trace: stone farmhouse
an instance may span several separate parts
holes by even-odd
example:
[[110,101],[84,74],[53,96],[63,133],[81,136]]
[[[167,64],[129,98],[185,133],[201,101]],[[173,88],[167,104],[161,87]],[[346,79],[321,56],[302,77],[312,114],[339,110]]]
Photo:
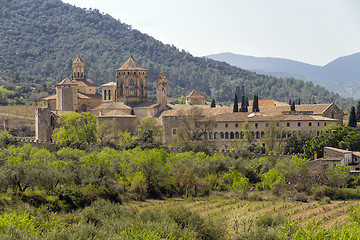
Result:
[[350,174],[356,175],[360,175],[360,152],[354,151],[345,150],[331,147],[324,147],[324,156],[321,158],[317,158],[317,156],[315,156],[313,161],[312,161],[307,164],[313,167],[311,168],[322,167],[326,167],[330,166],[337,165],[349,166],[350,170]]
[[[233,112],[232,106],[217,106],[213,108],[206,104],[204,96],[198,90],[193,90],[186,98],[186,104],[167,104],[167,76],[161,71],[156,82],[156,102],[150,101],[148,97],[148,70],[144,68],[131,56],[121,67],[115,70],[115,81],[101,85],[101,95],[96,88],[87,78],[85,71],[85,63],[78,56],[73,63],[71,77],[63,80],[56,85],[56,94],[43,99],[43,107],[36,110],[36,140],[43,141],[51,141],[52,132],[58,125],[58,120],[60,116],[68,113],[89,111],[97,115],[99,123],[108,120],[112,121],[115,132],[126,129],[135,132],[137,118],[156,117],[163,128],[163,143],[172,144],[176,135],[176,130],[182,123],[182,117],[195,108],[200,109],[201,114],[197,117],[197,121],[204,121],[211,118],[212,123],[209,129],[202,135],[202,139],[217,143],[225,143],[234,139],[243,139],[242,132],[242,127],[245,120],[249,123],[251,133],[255,141],[261,141],[270,122],[274,122],[282,131],[283,138],[287,138],[296,133],[306,132],[312,135],[319,135],[323,128],[332,124],[343,124],[343,111],[334,104],[310,104],[296,105],[296,111],[290,111],[290,106],[286,103],[270,100],[259,100],[260,112],[253,113],[249,112]],[[250,105],[248,109],[252,109],[252,101],[248,101]]]

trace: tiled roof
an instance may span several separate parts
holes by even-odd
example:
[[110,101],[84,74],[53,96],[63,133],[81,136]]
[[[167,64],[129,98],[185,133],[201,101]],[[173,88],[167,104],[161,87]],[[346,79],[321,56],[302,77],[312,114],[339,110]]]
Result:
[[78,98],[83,99],[89,99],[96,98],[100,98],[102,97],[101,94],[98,93],[92,94],[79,93],[81,92],[77,93],[78,97]]
[[327,149],[341,153],[351,153],[349,152],[351,151],[342,149],[331,147],[324,147],[324,150]]
[[79,86],[94,86],[94,87],[96,86],[92,83],[86,80],[82,81],[76,80],[72,80],[73,82]]
[[126,105],[122,102],[112,102],[108,103],[104,103],[100,105],[93,109],[93,110],[114,109],[114,110],[119,109],[131,109],[130,107]]
[[[300,105],[296,105],[295,107],[296,111],[311,111],[316,115],[320,115],[332,104],[304,104]],[[264,113],[268,115],[281,115],[282,113],[283,112],[290,111],[290,105],[285,105],[281,106],[260,106],[260,112]]]
[[130,56],[130,58],[118,69],[116,70],[147,70],[143,68],[142,68],[140,64],[136,62],[132,56]]
[[186,96],[187,97],[200,97],[198,96],[203,97],[204,97],[198,90],[194,89],[191,93]]
[[56,98],[56,94],[49,96],[42,99],[43,100],[55,100]]
[[[259,100],[258,103],[259,107],[262,106],[289,106],[288,103],[281,102],[274,100]],[[249,100],[249,107],[252,107],[253,103],[253,100]]]
[[66,78],[57,84],[56,85],[56,86],[63,85],[76,85],[76,83],[75,83],[67,77]]
[[101,85],[101,87],[116,86],[116,82],[111,82]]

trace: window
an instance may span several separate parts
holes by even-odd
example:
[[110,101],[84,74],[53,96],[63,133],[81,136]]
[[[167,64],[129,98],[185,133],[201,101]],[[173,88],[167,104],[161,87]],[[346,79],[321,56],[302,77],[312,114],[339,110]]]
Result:
[[172,130],[172,134],[175,135],[176,133],[176,128],[173,128]]
[[320,126],[320,122],[318,122],[318,126]]
[[214,128],[217,128],[219,126],[216,124],[215,123]]
[[238,123],[237,124],[236,122],[235,127],[238,128]]
[[276,126],[279,127],[279,123],[277,121]]
[[257,130],[258,127],[258,123],[255,123],[255,127]]
[[290,123],[288,121],[287,126],[288,127],[290,127]]
[[229,139],[229,133],[227,131],[225,134],[225,139]]
[[129,91],[129,96],[134,96],[135,94],[135,87],[133,79],[131,82],[130,80]]
[[228,124],[225,124],[225,128],[228,128]]
[[108,91],[104,90],[104,100],[107,100],[107,92]]
[[298,127],[301,127],[301,122],[298,122]]
[[108,90],[108,100],[111,100],[111,90]]
[[328,123],[324,122],[324,126],[328,125],[326,124]]
[[268,125],[270,124],[266,123],[266,127],[268,127]]
[[309,121],[308,126],[310,126],[311,128],[312,124],[311,121],[310,123]]

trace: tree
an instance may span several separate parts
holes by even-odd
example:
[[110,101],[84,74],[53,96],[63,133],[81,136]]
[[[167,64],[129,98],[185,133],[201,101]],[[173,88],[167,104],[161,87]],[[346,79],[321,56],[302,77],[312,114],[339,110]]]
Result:
[[[277,124],[275,121],[269,121],[265,130],[264,140],[266,151],[268,152],[276,151],[277,152],[281,150],[279,149],[282,141],[282,133],[281,129]],[[275,145],[278,144],[277,146]]]
[[242,132],[244,139],[246,143],[251,144],[253,140],[253,136],[251,134],[250,130],[250,126],[247,120],[243,123],[242,130]]
[[356,117],[357,121],[360,121],[360,101],[358,101],[356,107]]
[[59,122],[60,126],[59,128],[55,129],[52,137],[54,142],[61,143],[65,143],[69,144],[77,141],[84,142],[89,144],[93,144],[97,142],[96,127],[96,116],[88,112],[77,113],[76,111],[72,113],[60,116]]
[[107,121],[103,121],[101,124],[97,123],[96,127],[96,131],[97,135],[101,142],[108,140],[110,140],[115,137],[114,134],[114,128],[113,124],[111,120],[105,120]]
[[190,151],[190,150],[197,151],[204,151],[208,152],[209,145],[205,142],[201,141],[205,134],[209,132],[213,127],[214,119],[210,117],[205,116],[202,109],[198,107],[193,107],[188,110],[181,111],[179,115],[180,127],[177,128],[176,133],[175,142],[175,146],[181,147],[183,150]]
[[301,99],[299,97],[298,100],[297,105],[300,105],[301,103]]
[[140,124],[138,129],[138,133],[137,135],[138,137],[142,135],[145,131],[152,131],[152,135],[155,139],[157,141],[161,141],[163,130],[156,120],[152,117],[148,117],[140,120]]
[[295,108],[295,101],[292,101],[292,103],[290,107],[290,111],[296,111]]
[[252,111],[255,112],[259,112],[260,111],[259,106],[258,99],[258,95],[256,94],[254,95],[253,106]]
[[248,97],[245,97],[245,112],[249,112],[248,111],[249,102]]
[[241,103],[240,112],[246,112],[246,103],[245,96],[242,96]]
[[215,108],[216,107],[216,103],[214,98],[211,102],[211,108]]
[[185,104],[186,103],[186,99],[185,96],[181,95],[183,96],[178,97],[178,103],[181,104]]
[[356,117],[355,108],[356,107],[352,106],[350,112],[348,123],[348,126],[352,127],[356,127],[357,125],[357,121]]
[[238,98],[236,93],[235,92],[233,107],[233,112],[238,112],[239,108],[238,110]]

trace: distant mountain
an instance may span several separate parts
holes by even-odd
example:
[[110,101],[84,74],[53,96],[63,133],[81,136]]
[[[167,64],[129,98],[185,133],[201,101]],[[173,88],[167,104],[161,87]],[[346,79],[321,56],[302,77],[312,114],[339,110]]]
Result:
[[[87,76],[97,85],[115,80],[115,74],[114,70],[120,67],[132,53],[135,59],[144,67],[149,69],[149,97],[155,97],[155,82],[160,72],[164,71],[167,76],[169,97],[176,97],[190,93],[193,89],[197,89],[206,96],[207,101],[214,100],[224,102],[231,103],[236,89],[242,88],[250,99],[256,92],[261,99],[273,99],[287,102],[289,98],[295,99],[301,98],[303,103],[314,103],[334,102],[343,107],[348,107],[354,103],[354,99],[345,99],[321,87],[308,82],[286,78],[280,78],[258,74],[206,58],[195,57],[184,50],[180,51],[174,46],[159,41],[108,15],[104,15],[97,10],[91,10],[79,8],[64,3],[59,0],[0,0],[0,72],[9,73],[14,81],[13,85],[17,86],[26,84],[30,89],[43,84],[43,78],[48,82],[57,83],[71,74],[71,63],[79,54],[86,64]],[[35,77],[27,78],[20,78],[27,74]]]
[[360,98],[360,53],[356,53],[348,56],[338,58],[324,66],[318,66],[291,60],[287,59],[266,57],[255,57],[236,54],[228,52],[206,56],[211,59],[228,63],[231,65],[257,72],[255,73],[268,74],[280,77],[292,77],[296,79],[301,79],[307,81],[312,81],[316,84],[322,85],[328,89],[337,93],[344,97],[349,97]]

